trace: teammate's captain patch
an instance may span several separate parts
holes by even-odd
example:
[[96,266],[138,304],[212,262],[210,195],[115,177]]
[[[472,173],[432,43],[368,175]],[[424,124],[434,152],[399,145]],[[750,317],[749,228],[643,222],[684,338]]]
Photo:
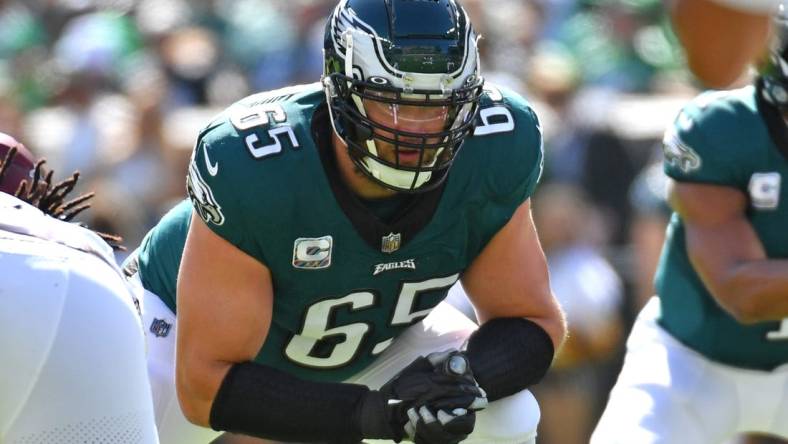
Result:
[[409,269],[416,270],[415,259],[408,259],[403,261],[379,264],[376,264],[374,269],[373,276],[377,275],[383,272],[388,271],[400,269]]
[[299,238],[295,240],[294,245],[292,264],[295,268],[304,269],[321,269],[328,268],[331,264],[332,249],[333,241],[332,236],[324,236],[319,238]]
[[385,253],[392,253],[396,251],[400,248],[401,244],[401,233],[392,233],[382,238],[381,251]]
[[162,338],[168,336],[172,326],[172,324],[167,322],[163,319],[154,318],[153,322],[152,322],[149,330],[157,337],[161,337]]
[[754,173],[751,177],[748,188],[751,201],[754,208],[764,210],[773,210],[778,207],[780,198],[781,182],[781,175],[777,172],[769,172],[767,173]]

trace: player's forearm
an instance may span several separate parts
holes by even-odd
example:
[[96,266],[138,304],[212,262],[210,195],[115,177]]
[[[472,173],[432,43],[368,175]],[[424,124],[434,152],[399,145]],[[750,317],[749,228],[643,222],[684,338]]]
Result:
[[[476,299],[473,302],[480,324],[484,324],[488,321],[500,318],[513,318],[518,317],[526,319],[538,325],[549,335],[555,350],[559,350],[566,338],[567,330],[567,323],[563,312],[549,286],[549,281],[545,280],[539,292],[534,287],[527,298],[522,299],[527,302],[515,304],[510,299],[503,303],[490,303],[490,299],[480,300]],[[500,301],[500,298],[492,302]]]
[[181,359],[176,366],[176,386],[179,403],[185,416],[191,423],[204,427],[210,427],[209,417],[212,405],[217,392],[231,365],[227,363],[217,363],[210,365],[193,362],[187,366]]
[[359,442],[362,438],[379,439],[392,439],[396,437],[390,428],[385,410],[385,400],[380,393],[361,385],[310,381],[299,378],[274,368],[252,362],[233,364],[223,380],[210,409],[210,427],[218,431],[227,431],[261,438],[287,442],[312,442],[329,440],[333,442]]
[[[378,390],[371,390],[363,385],[314,381],[306,380],[269,366],[249,361],[231,365],[213,398],[209,414],[209,426],[218,431],[226,431],[260,438],[286,442],[309,442],[356,443],[364,439],[383,439],[399,441],[404,437],[406,423],[410,420],[407,411],[431,401],[444,402],[448,410],[482,408],[487,402],[472,376],[465,378],[456,373],[445,373],[444,361],[435,362],[423,357],[417,359]],[[442,357],[448,360],[451,354]]]
[[567,323],[564,315],[560,308],[556,305],[553,312],[548,316],[541,317],[525,316],[525,318],[535,323],[547,332],[553,344],[554,350],[559,350],[565,341],[567,334]]
[[485,323],[470,336],[466,353],[474,375],[480,386],[485,390],[490,401],[494,401],[517,393],[538,382],[545,374],[552,362],[555,350],[552,337],[538,324],[528,319],[520,318],[496,318]]
[[731,266],[725,275],[723,280],[715,286],[719,289],[713,292],[722,305],[738,320],[743,323],[751,323],[778,320],[788,317],[788,260],[780,260],[773,259],[749,261]]

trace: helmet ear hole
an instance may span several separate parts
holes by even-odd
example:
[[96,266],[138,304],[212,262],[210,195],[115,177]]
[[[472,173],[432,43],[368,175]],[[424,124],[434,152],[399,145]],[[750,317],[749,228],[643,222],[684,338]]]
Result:
[[355,129],[355,133],[356,137],[360,140],[371,140],[373,137],[373,129],[369,126],[359,122],[354,125]]
[[373,138],[373,128],[362,121],[351,119],[346,116],[341,116],[340,119],[342,127],[345,128],[346,134],[352,140],[359,142],[370,140]]

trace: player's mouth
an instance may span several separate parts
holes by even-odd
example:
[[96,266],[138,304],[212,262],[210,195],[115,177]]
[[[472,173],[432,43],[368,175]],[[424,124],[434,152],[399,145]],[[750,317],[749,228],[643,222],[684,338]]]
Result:
[[[421,150],[417,149],[412,149],[399,147],[398,154],[399,163],[403,165],[410,166],[416,166],[419,162],[421,155]],[[424,160],[427,160],[428,156],[424,155]]]

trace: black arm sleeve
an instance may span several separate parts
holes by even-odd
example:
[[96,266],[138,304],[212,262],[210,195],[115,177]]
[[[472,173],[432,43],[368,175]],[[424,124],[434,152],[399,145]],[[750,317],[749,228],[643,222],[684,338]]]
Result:
[[512,395],[525,389],[541,380],[551,364],[554,353],[554,347],[551,339],[547,332],[534,322],[521,318],[498,318],[486,322],[470,336],[466,352],[473,373],[480,387],[485,390],[489,401],[493,401]]
[[363,437],[358,416],[371,392],[366,386],[351,384],[315,382],[301,379],[271,367],[249,362],[233,365],[220,386],[210,411],[210,425],[214,430],[238,433],[257,437],[290,442],[306,442],[359,443]]

